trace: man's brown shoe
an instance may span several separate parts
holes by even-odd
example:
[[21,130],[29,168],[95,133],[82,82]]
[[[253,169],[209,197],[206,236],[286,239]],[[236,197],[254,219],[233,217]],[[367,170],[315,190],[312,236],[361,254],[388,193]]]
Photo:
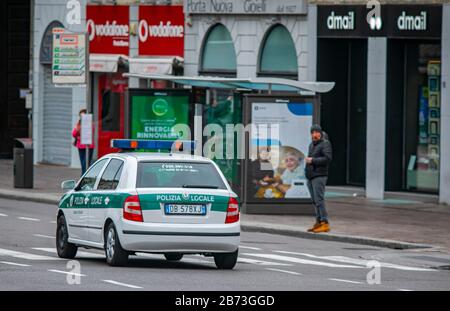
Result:
[[311,231],[314,233],[330,232],[330,228],[329,223],[323,222],[321,222],[319,226]]
[[321,224],[320,222],[316,222],[313,226],[313,227],[308,229],[307,232],[313,232],[313,230],[314,230],[320,226]]

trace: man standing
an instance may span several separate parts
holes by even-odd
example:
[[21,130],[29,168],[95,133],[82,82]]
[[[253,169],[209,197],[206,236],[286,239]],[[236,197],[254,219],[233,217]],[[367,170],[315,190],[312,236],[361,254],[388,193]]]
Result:
[[327,183],[329,165],[332,159],[332,149],[331,144],[328,139],[327,140],[320,126],[316,124],[311,127],[311,133],[312,141],[309,147],[308,155],[305,159],[306,165],[305,170],[305,174],[309,191],[316,211],[316,222],[314,226],[307,231],[310,232],[318,233],[322,232],[329,232],[330,228],[328,220],[328,215],[325,206],[325,200],[324,200],[326,181]]

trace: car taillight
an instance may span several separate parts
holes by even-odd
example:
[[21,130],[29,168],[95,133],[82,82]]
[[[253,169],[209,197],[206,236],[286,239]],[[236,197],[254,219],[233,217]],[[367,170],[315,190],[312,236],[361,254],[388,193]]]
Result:
[[230,223],[234,223],[238,221],[239,221],[240,212],[239,211],[239,204],[236,198],[230,197],[228,204],[227,213],[225,222],[226,224]]
[[127,197],[124,203],[123,208],[123,218],[131,221],[142,222],[143,222],[143,216],[139,198],[136,194],[131,196]]

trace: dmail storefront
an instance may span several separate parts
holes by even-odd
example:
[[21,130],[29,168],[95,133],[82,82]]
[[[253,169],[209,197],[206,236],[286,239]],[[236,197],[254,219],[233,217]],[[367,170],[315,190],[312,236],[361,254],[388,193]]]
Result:
[[[333,143],[335,156],[331,170],[330,182],[334,184],[366,185],[368,178],[368,172],[375,168],[384,170],[384,188],[380,191],[411,191],[437,193],[439,189],[440,156],[441,59],[442,5],[382,5],[379,16],[370,15],[366,6],[325,5],[318,6],[317,25],[317,80],[336,81],[336,87],[329,93],[322,96],[321,120]],[[385,153],[385,162],[379,164],[367,161],[372,156],[365,153],[375,148],[368,145],[378,130],[368,130],[368,120],[374,120],[383,109],[387,111],[377,123],[383,124],[385,118],[385,145],[382,149]],[[385,90],[385,95],[370,92],[371,83],[369,69],[370,65],[383,69],[384,82],[381,88]],[[381,57],[375,56],[370,47],[372,38],[380,38],[384,47],[381,51]],[[368,106],[369,101],[376,104],[372,107]]]

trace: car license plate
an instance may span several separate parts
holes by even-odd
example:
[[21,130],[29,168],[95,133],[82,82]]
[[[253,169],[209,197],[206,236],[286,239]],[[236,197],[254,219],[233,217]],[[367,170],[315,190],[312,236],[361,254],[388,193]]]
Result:
[[206,215],[206,205],[181,204],[165,204],[165,214],[168,215],[198,215],[203,216],[201,215]]

